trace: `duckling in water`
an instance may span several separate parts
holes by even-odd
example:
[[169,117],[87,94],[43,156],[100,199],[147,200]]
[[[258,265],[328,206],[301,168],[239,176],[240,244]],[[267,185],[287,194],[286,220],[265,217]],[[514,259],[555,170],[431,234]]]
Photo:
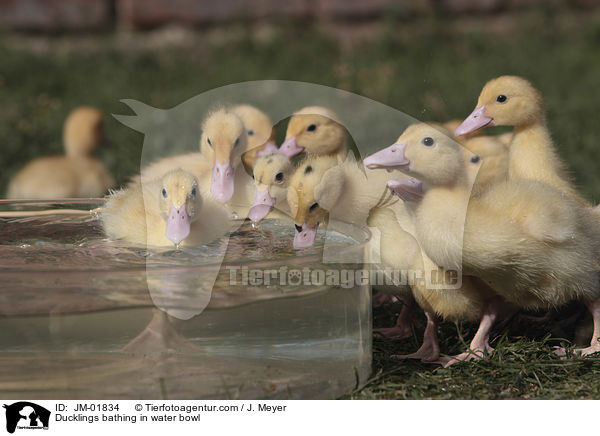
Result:
[[58,156],[38,158],[26,165],[10,182],[7,194],[7,198],[22,199],[49,199],[91,197],[100,197],[114,186],[114,180],[102,163],[92,156],[93,152],[104,141],[103,122],[103,114],[98,110],[91,107],[79,107],[71,112],[64,123],[63,138],[66,156]]
[[256,160],[253,173],[256,189],[256,196],[248,216],[253,222],[257,222],[263,219],[274,208],[288,212],[286,198],[287,200],[287,190],[288,184],[294,169],[288,157],[278,153],[260,157]]
[[109,238],[120,239],[135,244],[154,246],[169,246],[173,245],[198,246],[208,243],[227,233],[229,229],[229,214],[226,209],[208,196],[203,197],[200,192],[198,180],[195,176],[181,169],[169,171],[159,179],[141,184],[131,185],[125,190],[114,192],[109,196],[101,214],[102,223],[106,234]]
[[229,109],[218,109],[208,115],[203,122],[200,145],[201,151],[159,159],[142,169],[141,176],[133,179],[132,184],[137,183],[140,177],[143,182],[157,179],[170,170],[180,168],[193,174],[198,180],[200,189],[205,190],[210,186],[210,195],[219,202],[242,206],[240,213],[244,212],[243,207],[248,207],[252,202],[252,179],[246,172],[241,162],[242,155],[247,151],[247,136],[246,129],[241,119]]
[[566,171],[566,166],[557,153],[546,124],[542,94],[528,81],[518,76],[502,76],[488,82],[481,91],[476,108],[455,131],[456,136],[467,134],[485,126],[514,126],[514,132],[509,145],[509,167],[508,178],[515,179],[536,180],[547,184],[572,197],[582,204],[588,204],[577,191]]
[[243,104],[232,107],[231,111],[240,117],[246,129],[248,141],[247,151],[242,155],[242,159],[247,170],[251,172],[255,165],[257,159],[261,156],[265,156],[274,153],[278,151],[274,138],[273,123],[267,114],[255,107],[247,104]]
[[341,123],[337,114],[329,109],[318,106],[310,106],[302,109],[293,114],[289,121],[286,133],[286,139],[279,149],[279,152],[290,158],[304,153],[308,155],[330,156],[339,155],[345,158],[347,151],[347,145],[346,130]]
[[[409,127],[392,146],[378,153],[376,162],[372,162],[372,167],[399,169],[423,181],[428,187],[416,211],[417,237],[424,251],[437,265],[479,278],[498,295],[522,308],[541,308],[556,307],[575,299],[586,301],[593,313],[595,328],[591,346],[577,351],[584,355],[600,351],[599,279],[596,258],[597,247],[590,233],[594,233],[595,223],[578,202],[544,183],[534,181],[514,180],[499,183],[477,198],[471,198],[469,176],[461,146],[438,130],[426,125],[421,124]],[[446,363],[482,356],[482,351],[489,350],[489,331],[497,315],[497,305],[489,303],[485,307],[479,329],[470,347],[472,351],[458,356]]]

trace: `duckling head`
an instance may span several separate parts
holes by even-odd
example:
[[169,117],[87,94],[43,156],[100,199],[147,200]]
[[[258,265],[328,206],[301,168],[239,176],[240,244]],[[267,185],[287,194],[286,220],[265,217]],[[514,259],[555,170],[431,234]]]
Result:
[[249,218],[254,222],[258,222],[266,216],[274,206],[286,200],[287,196],[287,188],[293,171],[293,167],[289,159],[285,156],[281,154],[276,153],[267,156],[263,156],[258,158],[254,167],[253,173],[256,189],[256,196],[253,204],[249,212]]
[[246,129],[248,146],[247,149],[249,151],[265,145],[265,149],[258,152],[259,156],[271,154],[277,151],[277,146],[275,145],[274,136],[273,124],[268,115],[256,107],[246,104],[240,104],[231,109],[242,121]]
[[159,194],[159,206],[161,214],[166,222],[166,237],[176,245],[180,244],[190,233],[190,224],[195,220],[202,205],[202,199],[199,192],[197,179],[191,174],[185,171],[179,169],[168,172],[163,178]]
[[96,108],[86,106],[82,106],[75,109],[70,113],[65,121],[63,128],[63,140],[66,154],[70,157],[88,156],[104,141],[103,118],[103,114]]
[[455,136],[465,135],[483,127],[496,125],[501,126],[513,126],[517,127],[524,126],[537,122],[544,117],[543,99],[540,92],[527,80],[517,76],[502,76],[488,82],[484,87],[478,99],[477,107],[455,130]]
[[328,220],[329,212],[341,195],[344,183],[343,174],[336,158],[327,156],[311,159],[307,159],[297,168],[290,181],[287,193],[287,199],[295,224],[296,231],[293,244],[295,249],[305,248],[313,245],[319,224]]
[[398,169],[418,179],[428,185],[453,185],[459,176],[465,172],[465,158],[468,152],[450,137],[450,132],[436,128],[424,123],[420,123],[408,127],[397,140],[394,144],[364,159],[364,165],[371,169]]
[[290,118],[286,133],[286,138],[279,151],[290,158],[303,153],[318,155],[332,155],[338,153],[346,148],[346,130],[340,122],[336,114],[332,111],[322,107],[313,106],[306,107],[297,112]]
[[210,114],[205,120],[202,127],[201,148],[202,152],[212,158],[213,168],[211,182],[211,193],[218,202],[225,203],[230,200],[234,192],[234,177],[235,169],[241,161],[241,157],[247,150],[247,134],[242,120],[230,110],[224,109],[218,109]]

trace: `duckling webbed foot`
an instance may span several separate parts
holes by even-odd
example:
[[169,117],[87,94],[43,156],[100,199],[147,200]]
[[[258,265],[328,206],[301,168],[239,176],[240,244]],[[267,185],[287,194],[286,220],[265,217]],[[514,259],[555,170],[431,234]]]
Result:
[[443,367],[447,367],[459,362],[463,361],[478,360],[482,359],[486,355],[491,354],[494,350],[489,344],[489,338],[490,332],[497,315],[497,302],[493,300],[488,303],[484,309],[478,329],[469,347],[469,351],[450,357],[442,357],[439,360]]
[[397,301],[401,301],[403,304],[401,311],[397,318],[395,326],[388,328],[378,328],[373,330],[373,333],[387,338],[400,339],[404,339],[412,337],[417,323],[414,317],[414,306],[411,301],[398,297],[393,296]]
[[437,320],[434,314],[425,311],[427,318],[427,325],[424,333],[422,346],[415,352],[405,355],[392,355],[391,358],[396,360],[413,359],[419,359],[425,363],[439,363],[440,351],[437,333]]
[[[592,314],[594,327],[591,343],[589,347],[572,350],[574,355],[578,355],[583,357],[595,354],[600,352],[600,298],[596,301],[585,303]],[[566,349],[562,347],[555,347],[554,353],[562,357],[566,357]]]

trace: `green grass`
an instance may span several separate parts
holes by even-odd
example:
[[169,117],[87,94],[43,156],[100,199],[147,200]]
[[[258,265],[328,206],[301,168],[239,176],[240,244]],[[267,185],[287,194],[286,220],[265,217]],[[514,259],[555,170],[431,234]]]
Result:
[[[202,92],[220,86],[250,80],[275,79],[299,80],[337,87],[370,97],[422,120],[441,120],[464,117],[472,110],[481,87],[488,79],[503,74],[519,74],[531,79],[546,97],[549,124],[561,156],[566,160],[583,193],[592,201],[600,201],[600,124],[598,120],[600,64],[600,18],[597,13],[576,14],[550,9],[528,11],[499,20],[453,19],[432,16],[415,19],[391,15],[382,23],[375,37],[367,41],[341,45],[323,33],[328,24],[300,26],[296,24],[273,25],[261,38],[251,26],[240,25],[226,44],[214,38],[201,38],[198,47],[181,49],[124,50],[113,35],[97,36],[90,50],[47,50],[37,54],[26,48],[16,48],[9,34],[0,38],[0,188],[3,193],[11,176],[27,161],[40,155],[61,153],[61,125],[66,113],[79,104],[92,104],[109,113],[130,113],[118,100],[130,97],[160,108],[170,108]],[[418,339],[402,341],[375,339],[373,379],[350,398],[600,398],[600,359],[558,360],[551,351],[556,342],[547,338],[544,331],[514,331],[506,326],[496,331],[493,343],[497,351],[487,360],[442,369],[416,362],[400,363],[390,360],[389,355],[416,350]],[[109,117],[106,130],[113,143],[101,151],[101,157],[121,183],[138,170],[143,137]],[[446,323],[441,329],[442,352],[450,354],[465,350],[460,337],[471,338],[473,326],[456,326]],[[375,310],[377,326],[391,326],[396,307]],[[572,338],[573,331],[558,332],[552,336]],[[499,25],[505,29],[492,32],[487,27]],[[50,39],[50,48],[59,43]]]

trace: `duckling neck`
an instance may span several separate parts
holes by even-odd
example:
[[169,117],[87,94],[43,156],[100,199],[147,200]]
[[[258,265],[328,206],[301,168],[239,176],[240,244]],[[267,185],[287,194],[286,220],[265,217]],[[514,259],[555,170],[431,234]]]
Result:
[[564,164],[555,150],[545,122],[536,122],[531,124],[515,127],[514,135],[509,147],[509,179],[524,179],[535,180],[546,183],[569,195],[580,197],[572,185],[566,172]]

